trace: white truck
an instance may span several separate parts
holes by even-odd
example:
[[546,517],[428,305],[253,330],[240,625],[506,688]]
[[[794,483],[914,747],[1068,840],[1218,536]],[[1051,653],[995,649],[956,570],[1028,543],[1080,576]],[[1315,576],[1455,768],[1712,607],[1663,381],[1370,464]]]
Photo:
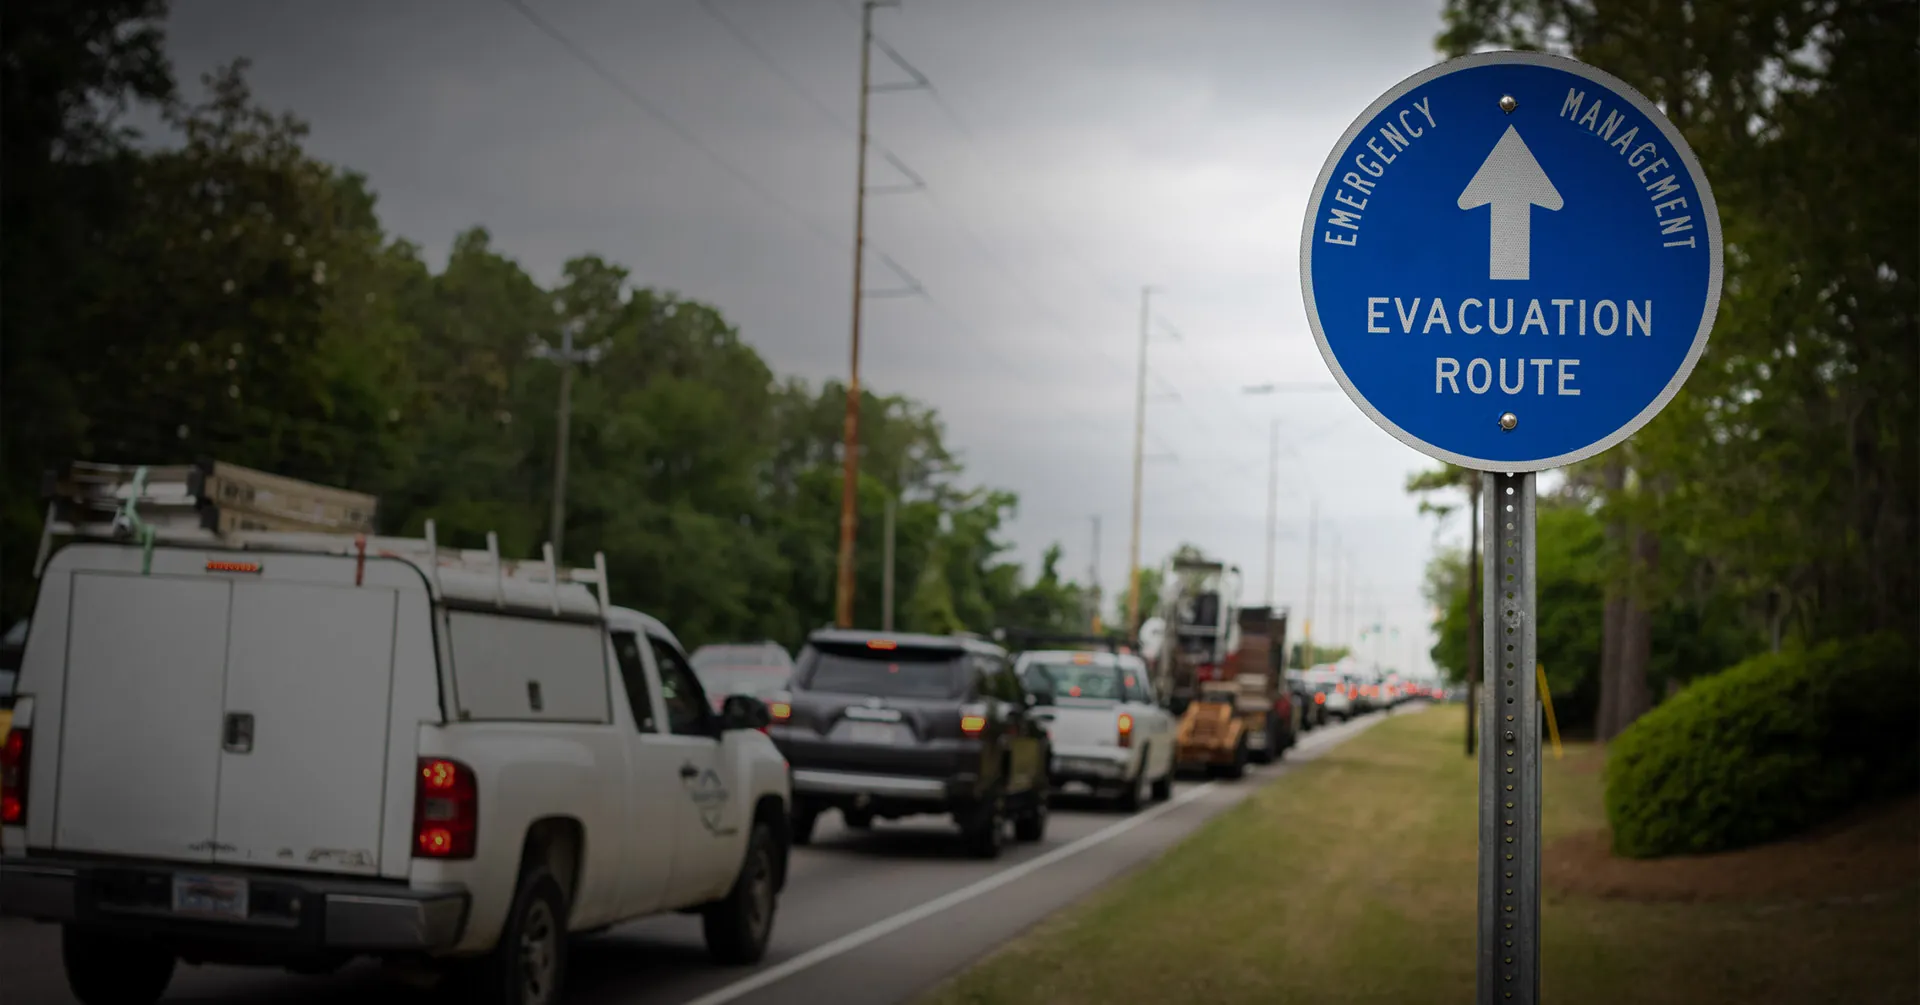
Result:
[[1068,795],[1078,788],[1111,796],[1123,811],[1133,812],[1148,802],[1170,798],[1175,774],[1176,720],[1156,701],[1146,661],[1130,653],[1077,650],[1030,650],[1019,655],[1014,666],[1025,687],[1041,701],[1032,713],[1047,729],[1051,753],[1050,780],[1055,790]]
[[607,604],[605,560],[586,570],[501,559],[491,537],[486,552],[440,549],[429,521],[424,540],[332,534],[143,528],[135,492],[114,528],[49,527],[77,538],[46,559],[22,663],[13,727],[0,750],[0,913],[61,924],[67,980],[85,1005],[153,1002],[164,993],[178,962],[256,964],[323,973],[361,955],[452,985],[461,1001],[542,1005],[559,1000],[568,935],[667,910],[702,914],[709,952],[723,963],[753,963],[764,953],[787,866],[790,789],[786,764],[765,734],[766,707],[743,695],[713,711],[673,634],[653,617]]

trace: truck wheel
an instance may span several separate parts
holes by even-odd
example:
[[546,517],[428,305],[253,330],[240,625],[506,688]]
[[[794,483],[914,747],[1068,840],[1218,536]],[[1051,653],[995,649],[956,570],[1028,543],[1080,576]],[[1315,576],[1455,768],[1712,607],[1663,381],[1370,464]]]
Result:
[[718,963],[730,965],[752,964],[763,958],[770,936],[777,904],[772,835],[764,823],[756,823],[750,835],[746,856],[736,881],[726,898],[708,907],[703,913],[704,933],[710,956]]
[[1048,793],[1042,789],[1035,794],[1033,805],[1015,821],[1015,838],[1024,842],[1038,842],[1044,839],[1047,824],[1049,809]]
[[811,843],[819,811],[811,807],[797,806],[791,811],[789,827],[792,845],[797,846],[805,846]]
[[556,1005],[566,973],[568,904],[560,884],[544,864],[523,873],[497,943],[488,956],[460,966],[452,975],[450,1001],[483,1005]]
[[1005,816],[1003,798],[996,793],[989,802],[977,810],[975,816],[963,834],[969,852],[977,858],[994,859],[999,857],[1004,847]]
[[1151,788],[1151,782],[1148,776],[1147,763],[1143,757],[1142,767],[1136,776],[1127,783],[1127,789],[1118,797],[1117,806],[1122,812],[1131,813],[1136,812],[1149,797]]
[[62,930],[62,959],[70,991],[84,1005],[149,1005],[160,1000],[169,985],[176,966],[176,957],[163,948],[141,940],[115,936],[69,925]]
[[1223,772],[1226,778],[1237,779],[1243,777],[1248,762],[1249,754],[1246,742],[1243,736],[1236,746],[1232,762],[1225,767]]

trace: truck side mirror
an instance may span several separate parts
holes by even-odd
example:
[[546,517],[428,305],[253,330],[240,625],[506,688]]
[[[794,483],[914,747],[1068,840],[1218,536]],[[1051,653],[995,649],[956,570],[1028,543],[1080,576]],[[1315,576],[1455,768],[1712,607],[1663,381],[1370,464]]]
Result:
[[734,694],[724,699],[720,716],[722,730],[764,729],[771,724],[771,716],[766,704],[757,698],[748,695]]

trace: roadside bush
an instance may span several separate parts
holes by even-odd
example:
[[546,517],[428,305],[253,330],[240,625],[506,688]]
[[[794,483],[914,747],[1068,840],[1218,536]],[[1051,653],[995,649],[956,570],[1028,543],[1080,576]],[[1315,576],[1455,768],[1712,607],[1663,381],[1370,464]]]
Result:
[[1750,659],[1711,677],[1698,680],[1638,720],[1609,745],[1604,798],[1616,854],[1641,858],[1732,849],[1782,838],[1828,820],[1860,802],[1920,785],[1920,666],[1911,647],[1897,635],[1882,634]]

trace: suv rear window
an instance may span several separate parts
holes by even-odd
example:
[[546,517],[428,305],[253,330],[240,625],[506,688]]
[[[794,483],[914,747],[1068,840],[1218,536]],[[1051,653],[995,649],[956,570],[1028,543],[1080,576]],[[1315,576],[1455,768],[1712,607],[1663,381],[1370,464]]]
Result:
[[969,684],[963,653],[953,649],[903,646],[890,651],[843,644],[810,644],[802,655],[796,679],[804,690],[822,692],[905,698],[947,698],[959,696]]

